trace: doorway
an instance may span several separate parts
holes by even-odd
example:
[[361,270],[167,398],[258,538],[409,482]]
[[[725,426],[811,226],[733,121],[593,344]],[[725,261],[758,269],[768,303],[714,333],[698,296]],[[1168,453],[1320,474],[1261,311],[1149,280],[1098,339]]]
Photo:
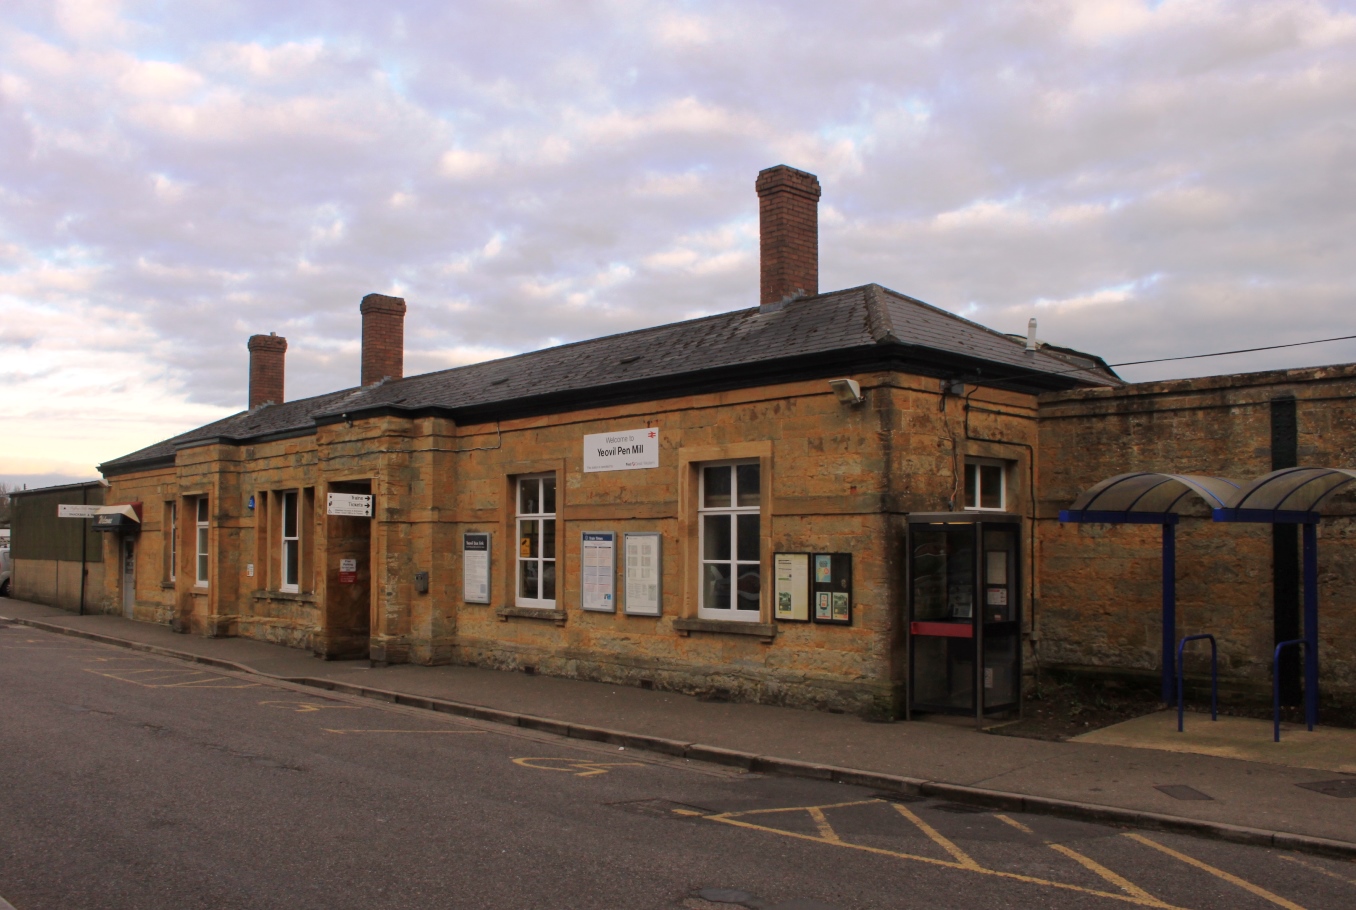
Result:
[[135,594],[135,538],[125,535],[122,539],[121,553],[122,573],[122,604],[124,617],[130,619],[134,618]]
[[908,537],[909,597],[909,710],[975,716],[979,723],[986,716],[1020,707],[1021,653],[1020,517],[1006,514],[951,513],[910,516]]
[[[362,659],[368,657],[373,627],[372,566],[372,518],[326,514],[325,594],[322,639],[318,652],[326,659]],[[371,495],[371,481],[348,481],[328,484],[328,493]]]

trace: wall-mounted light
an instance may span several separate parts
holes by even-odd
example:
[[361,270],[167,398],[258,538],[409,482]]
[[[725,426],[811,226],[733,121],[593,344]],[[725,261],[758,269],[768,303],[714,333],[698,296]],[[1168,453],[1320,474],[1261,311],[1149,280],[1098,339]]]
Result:
[[829,380],[828,384],[834,392],[840,403],[852,405],[860,404],[864,400],[859,383],[852,379],[846,378]]

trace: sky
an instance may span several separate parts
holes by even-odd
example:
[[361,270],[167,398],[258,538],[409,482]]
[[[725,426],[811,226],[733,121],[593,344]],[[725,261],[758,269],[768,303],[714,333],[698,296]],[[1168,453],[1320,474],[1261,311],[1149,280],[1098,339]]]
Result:
[[[1036,316],[1041,338],[1119,363],[1356,334],[1356,3],[1312,0],[1099,0],[751,2],[344,0],[5,0],[0,10],[0,482],[33,486],[96,476],[95,465],[246,407],[249,335],[272,332],[286,336],[288,400],[357,385],[361,296],[374,291],[406,298],[406,375],[757,304],[757,171],[784,162],[820,177],[820,290],[877,282],[1003,331],[1021,333]],[[1356,341],[1121,369],[1133,381],[1356,361]]]

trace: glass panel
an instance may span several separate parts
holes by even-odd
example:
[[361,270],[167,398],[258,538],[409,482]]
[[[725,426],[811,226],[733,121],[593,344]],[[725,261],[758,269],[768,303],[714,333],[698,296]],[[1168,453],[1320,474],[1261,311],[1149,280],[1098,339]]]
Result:
[[973,711],[974,707],[974,641],[970,639],[916,636],[914,640],[913,663],[913,698],[915,704]]
[[291,586],[297,585],[299,576],[299,545],[297,540],[290,540],[285,542],[284,546],[285,568],[284,583]]
[[760,558],[759,545],[760,515],[755,514],[737,515],[737,560],[758,562]]
[[534,560],[520,560],[519,564],[520,584],[519,596],[526,599],[538,599],[539,586],[538,581],[539,563]]
[[198,555],[198,573],[197,577],[199,582],[206,582],[208,578],[208,558],[206,554]]
[[993,465],[979,465],[979,501],[981,508],[990,509],[1002,509],[1004,505],[1002,493],[1003,471],[1002,467]]
[[556,511],[556,479],[552,476],[541,481],[542,485],[542,512],[548,514],[554,514]]
[[556,521],[553,519],[544,519],[542,523],[541,557],[551,559],[556,557],[555,549],[556,539]]
[[726,564],[714,564],[708,563],[703,566],[703,589],[701,607],[708,609],[717,609],[726,610],[730,609],[730,566]]
[[519,514],[538,514],[539,481],[535,479],[519,480],[520,501]]
[[974,508],[977,504],[976,490],[977,478],[977,466],[973,464],[967,463],[964,469],[965,475],[963,497],[963,508]]
[[556,596],[556,564],[554,560],[550,560],[542,562],[542,592],[541,597],[545,600],[554,600]]
[[760,501],[760,465],[755,463],[736,466],[737,505],[741,507],[749,507],[758,506]]
[[297,538],[297,496],[295,492],[284,494],[283,503],[283,538]]
[[197,500],[197,521],[204,522],[208,520],[208,500],[204,497]]
[[710,560],[729,560],[731,556],[731,516],[727,514],[703,515],[703,559]]
[[737,598],[736,609],[744,611],[757,611],[759,607],[760,592],[761,588],[760,567],[756,565],[740,565],[737,583]]
[[[1008,554],[1005,550],[988,550],[985,555],[986,569],[986,583],[990,585],[1006,585],[1008,581]],[[986,534],[986,540],[992,535]]]
[[913,545],[913,620],[921,621],[946,619],[950,617],[946,595],[947,569],[947,536],[945,531],[915,531],[912,535]]
[[519,520],[519,558],[539,558],[539,528],[537,520]]
[[703,468],[703,508],[709,508],[731,507],[731,468],[727,466]]
[[1012,704],[1017,701],[1018,684],[1017,673],[1017,656],[1018,640],[1015,632],[986,632],[984,647],[984,703],[986,708],[990,708]]

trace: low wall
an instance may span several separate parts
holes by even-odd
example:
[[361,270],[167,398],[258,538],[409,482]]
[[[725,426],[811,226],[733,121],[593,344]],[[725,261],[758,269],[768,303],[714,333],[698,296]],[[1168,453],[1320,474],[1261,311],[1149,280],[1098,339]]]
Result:
[[[79,611],[81,595],[81,563],[77,561],[43,559],[14,559],[10,594],[17,599],[48,605],[75,612]],[[100,562],[85,563],[84,612],[104,612],[104,564]]]

